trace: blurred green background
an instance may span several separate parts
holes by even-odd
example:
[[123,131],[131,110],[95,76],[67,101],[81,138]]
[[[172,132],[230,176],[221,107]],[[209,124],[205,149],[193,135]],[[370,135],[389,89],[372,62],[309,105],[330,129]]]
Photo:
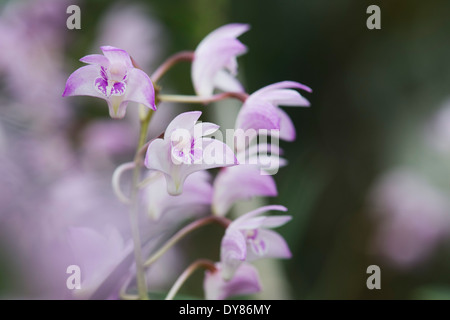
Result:
[[[294,217],[289,224],[279,229],[291,247],[293,259],[281,262],[288,285],[288,297],[295,299],[395,299],[450,298],[450,253],[448,241],[442,242],[426,262],[408,269],[397,268],[369,250],[378,222],[371,216],[368,195],[374,182],[385,170],[400,165],[434,167],[433,159],[426,158],[417,132],[450,95],[450,2],[405,0],[385,1],[348,0],[333,1],[317,0],[312,1],[296,0],[271,1],[265,0],[200,0],[166,1],[132,1],[147,7],[148,12],[160,23],[165,31],[166,56],[181,50],[193,50],[204,36],[219,26],[233,22],[249,23],[252,29],[239,38],[249,47],[248,53],[238,59],[240,76],[247,91],[252,92],[266,85],[283,80],[299,81],[311,87],[314,93],[305,95],[311,102],[311,108],[285,108],[297,126],[296,142],[281,144],[289,164],[276,175],[279,196],[268,201],[286,206]],[[79,2],[82,14],[82,30],[66,30],[69,41],[67,52],[68,66],[89,52],[96,34],[96,28],[104,13],[115,1],[98,0]],[[185,94],[193,94],[189,73],[189,64],[176,66],[162,82]],[[368,30],[366,26],[366,7],[375,3],[381,7],[381,30]],[[366,268],[374,264],[381,267],[381,290],[368,290],[366,286]],[[3,283],[7,279],[5,270],[0,277]]]

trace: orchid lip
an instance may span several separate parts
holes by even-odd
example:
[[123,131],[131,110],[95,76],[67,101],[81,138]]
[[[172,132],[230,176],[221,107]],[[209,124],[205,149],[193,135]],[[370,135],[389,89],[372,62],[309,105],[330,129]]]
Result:
[[127,77],[126,72],[121,81],[110,79],[112,78],[109,74],[108,69],[102,66],[100,72],[101,77],[95,78],[94,85],[97,91],[98,91],[108,98],[111,96],[121,96],[125,94],[126,88],[125,78]]

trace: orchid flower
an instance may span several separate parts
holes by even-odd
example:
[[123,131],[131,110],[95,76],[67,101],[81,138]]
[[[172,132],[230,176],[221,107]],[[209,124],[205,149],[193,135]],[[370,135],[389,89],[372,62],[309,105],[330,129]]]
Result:
[[282,226],[291,219],[291,216],[277,216],[269,217],[259,216],[260,214],[270,210],[287,211],[285,207],[277,205],[265,206],[247,213],[236,219],[229,225],[221,242],[221,251],[222,277],[226,280],[231,279],[239,266],[245,261],[253,261],[262,258],[291,258],[291,253],[284,239],[278,233],[266,229]]
[[272,170],[285,165],[286,163],[285,159],[279,157],[282,150],[275,144],[269,144],[262,143],[249,146],[242,150],[237,152],[236,156],[240,164],[234,167],[222,168],[214,180],[214,191],[212,207],[213,213],[219,216],[224,216],[229,210],[234,203],[240,200],[247,200],[257,196],[277,196],[278,193],[275,181],[271,175],[265,171],[267,169]]
[[277,196],[277,190],[275,182],[272,176],[268,175],[261,175],[259,168],[257,166],[248,164],[241,164],[237,166],[221,169],[214,181],[213,212],[219,216],[225,216],[225,215],[236,201],[245,199],[249,199],[256,196]]
[[228,92],[244,92],[243,88],[239,81],[235,79],[237,72],[237,64],[236,57],[245,53],[248,49],[236,38],[249,29],[249,25],[236,23],[223,26],[217,29],[212,32],[202,40],[195,50],[191,73],[194,87],[197,95],[204,96],[211,96],[215,88]]
[[183,113],[174,118],[165,131],[163,139],[158,138],[151,142],[148,148],[145,160],[145,164],[148,169],[159,171],[165,175],[168,193],[172,195],[178,195],[182,193],[184,181],[188,176],[194,172],[212,168],[232,166],[238,164],[237,160],[232,150],[224,143],[215,139],[203,137],[216,131],[220,127],[212,123],[196,123],[202,113],[198,111],[189,112]]
[[257,269],[250,264],[244,263],[237,269],[232,279],[225,281],[221,276],[221,263],[215,264],[216,272],[206,271],[204,281],[205,298],[208,300],[223,300],[231,296],[253,294],[261,291],[261,283]]
[[309,101],[296,91],[288,88],[302,89],[308,92],[313,92],[310,88],[297,82],[289,81],[283,81],[265,87],[253,93],[247,98],[238,115],[236,122],[236,129],[243,129],[244,131],[250,129],[259,130],[263,129],[270,130],[274,129],[279,130],[279,134],[281,139],[289,141],[293,141],[296,137],[296,133],[294,125],[292,121],[287,114],[282,109],[278,108],[279,105],[288,106],[302,106],[306,107],[310,105]]
[[109,46],[102,46],[101,48],[103,55],[96,54],[88,55],[79,60],[90,65],[80,68],[71,74],[67,81],[63,96],[83,95],[96,97],[104,99],[108,104],[110,117],[119,119],[124,117],[128,103],[131,101],[142,104],[151,109],[156,111],[155,100],[155,94],[152,82],[146,73],[141,70],[134,67],[131,59],[128,53],[124,50]]

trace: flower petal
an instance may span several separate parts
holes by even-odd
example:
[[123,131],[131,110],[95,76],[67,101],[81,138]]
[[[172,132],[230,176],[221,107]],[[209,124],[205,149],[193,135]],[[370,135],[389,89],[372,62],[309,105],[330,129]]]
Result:
[[240,222],[238,225],[233,225],[234,228],[238,228],[240,230],[250,230],[262,228],[275,228],[281,226],[285,224],[293,218],[290,216],[263,216],[257,217],[250,218]]
[[262,241],[264,245],[264,253],[261,255],[256,253],[252,250],[247,250],[247,261],[253,261],[262,258],[291,258],[292,254],[284,238],[277,233],[271,230],[259,229],[258,232],[258,241]]
[[228,73],[223,70],[219,70],[216,74],[213,80],[214,86],[219,89],[225,92],[245,92],[244,88],[240,82],[240,81],[236,79],[233,75]]
[[275,105],[292,106],[310,106],[309,101],[305,98],[298,92],[294,90],[288,89],[276,89],[274,90],[269,90],[258,94],[254,94],[251,96],[256,96],[260,99],[263,99],[268,101]]
[[171,165],[171,158],[169,153],[170,149],[168,146],[168,142],[163,139],[154,139],[150,144],[147,150],[145,159],[144,163],[147,168],[151,170],[156,170],[168,175],[170,174]]
[[277,108],[277,110],[280,120],[280,125],[279,138],[286,141],[294,141],[296,138],[296,132],[295,127],[292,121],[286,112],[281,109],[282,108]]
[[89,64],[94,64],[106,67],[109,66],[109,62],[108,58],[103,55],[97,54],[90,54],[92,55],[88,55],[81,58],[80,61]]
[[194,137],[196,138],[200,138],[204,136],[212,134],[217,131],[220,127],[219,125],[213,123],[207,122],[199,122],[201,123],[197,123],[194,127]]
[[198,140],[195,146],[196,150],[201,151],[201,157],[197,157],[195,164],[191,166],[192,170],[188,168],[188,172],[191,172],[219,167],[224,167],[237,165],[238,162],[234,153],[229,146],[222,142],[216,139],[208,138],[203,138]]
[[164,139],[169,140],[171,140],[172,133],[177,129],[185,129],[190,131],[195,125],[197,121],[200,117],[202,113],[203,112],[197,111],[193,111],[191,112],[185,112],[181,114],[180,114],[172,120],[165,130]]
[[219,41],[226,38],[236,38],[250,29],[250,26],[247,24],[235,23],[231,23],[218,28],[206,36],[198,45],[197,50],[201,49],[203,47],[208,45],[208,43]]
[[167,191],[165,177],[160,172],[152,172],[150,176],[154,179],[150,183],[145,189],[145,198],[143,199],[147,207],[149,215],[156,220],[162,217],[167,221],[176,222],[206,213],[209,209],[212,199],[212,187],[210,181],[210,175],[205,171],[199,171],[186,178],[184,189],[182,194],[178,196],[171,196]]
[[280,129],[280,117],[277,108],[268,102],[261,100],[252,100],[250,104],[246,102],[241,109],[238,114],[236,122],[236,129],[249,130],[255,130],[257,131],[262,129],[267,130],[274,130]]
[[217,271],[215,272],[206,271],[203,285],[205,293],[205,298],[208,300],[223,300],[231,296],[253,294],[261,291],[261,283],[257,269],[250,264],[244,263],[237,269],[233,278],[228,281],[224,281],[220,274],[221,272],[221,266],[219,262],[216,266]]
[[125,50],[110,46],[104,46],[100,47],[104,55],[109,61],[111,65],[116,64],[120,64],[124,65],[127,69],[129,69],[133,68],[133,65],[131,59],[129,55]]
[[148,75],[140,69],[133,68],[128,71],[127,82],[127,89],[124,97],[124,101],[131,101],[135,102],[140,103],[153,110],[156,110],[155,101],[155,94],[153,85]]
[[283,82],[278,82],[264,87],[253,93],[254,94],[258,95],[268,91],[279,89],[295,88],[299,89],[304,90],[311,93],[312,89],[307,86],[297,82],[291,81],[281,81]]
[[65,90],[62,97],[69,96],[80,95],[91,96],[100,98],[105,99],[105,97],[102,93],[95,89],[95,83],[96,79],[100,76],[100,67],[95,65],[89,65],[80,68],[73,72],[69,77],[66,83]]
[[283,206],[279,205],[267,205],[269,206],[264,206],[249,212],[241,216],[232,222],[232,223],[229,225],[234,227],[239,228],[238,226],[245,221],[249,219],[271,210],[287,212],[287,208]]
[[228,227],[222,240],[221,245],[221,253],[220,253],[222,265],[222,272],[221,272],[223,279],[228,280],[232,278],[236,270],[242,262],[246,259],[247,251],[246,239],[240,231],[236,229]]
[[214,88],[214,81],[218,72],[231,63],[229,62],[238,55],[245,54],[247,47],[235,39],[225,39],[223,40],[212,44],[211,46],[205,47],[201,50],[196,50],[191,69],[192,80],[196,93],[201,96],[208,96],[212,95]]
[[261,175],[259,168],[253,165],[239,165],[233,167],[221,169],[214,182],[213,209],[214,213],[220,216],[224,216],[235,202],[239,200],[249,199],[256,196],[277,196],[277,190],[275,182],[272,176],[266,175]]

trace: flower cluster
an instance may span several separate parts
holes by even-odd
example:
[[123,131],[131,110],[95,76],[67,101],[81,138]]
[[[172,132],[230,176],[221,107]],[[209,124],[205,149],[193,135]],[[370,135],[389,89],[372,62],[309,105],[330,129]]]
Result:
[[[209,299],[223,299],[234,295],[256,293],[262,289],[257,270],[250,262],[263,258],[291,258],[291,253],[285,240],[277,233],[270,229],[282,226],[290,220],[291,216],[264,216],[267,211],[288,211],[284,206],[277,205],[265,206],[240,216],[233,221],[225,217],[236,202],[258,196],[277,196],[277,187],[265,164],[268,159],[277,158],[277,166],[285,164],[285,160],[278,158],[282,152],[276,142],[276,138],[292,142],[296,137],[294,124],[287,114],[278,106],[309,106],[309,102],[296,89],[311,92],[310,88],[297,82],[283,81],[269,85],[251,94],[247,94],[243,86],[237,78],[238,70],[237,58],[248,50],[237,38],[250,29],[247,24],[229,24],[215,30],[202,40],[194,52],[182,53],[170,58],[150,77],[136,66],[133,60],[125,50],[109,46],[100,47],[104,55],[96,54],[83,57],[80,61],[89,64],[77,70],[68,78],[63,96],[84,95],[98,97],[107,101],[111,118],[124,118],[129,102],[135,102],[146,107],[140,109],[141,136],[134,161],[121,166],[116,170],[113,180],[114,189],[122,201],[130,204],[131,225],[135,247],[141,247],[136,209],[140,194],[147,211],[155,222],[165,220],[172,225],[188,218],[195,220],[184,227],[145,260],[140,251],[135,249],[136,274],[139,297],[144,299],[147,293],[144,271],[169,248],[191,231],[210,222],[217,222],[226,228],[220,247],[220,261],[195,263],[182,274],[168,295],[170,299],[194,267],[203,266],[207,269],[204,281],[205,296]],[[223,142],[215,136],[219,128],[215,123],[199,122],[202,112],[196,111],[182,113],[175,117],[160,136],[147,142],[147,130],[154,111],[158,112],[155,102],[174,101],[188,103],[194,102],[207,103],[231,97],[240,99],[243,103],[235,122],[235,133],[232,145]],[[188,59],[192,62],[191,77],[196,96],[168,96],[155,91],[157,81],[174,63]],[[125,170],[134,170],[130,196],[121,191],[120,177]],[[257,142],[257,138],[266,135],[272,136],[271,143]],[[148,168],[146,177],[140,180],[141,166]],[[233,144],[242,136],[251,138],[241,143]],[[220,168],[214,176],[205,170]]]

